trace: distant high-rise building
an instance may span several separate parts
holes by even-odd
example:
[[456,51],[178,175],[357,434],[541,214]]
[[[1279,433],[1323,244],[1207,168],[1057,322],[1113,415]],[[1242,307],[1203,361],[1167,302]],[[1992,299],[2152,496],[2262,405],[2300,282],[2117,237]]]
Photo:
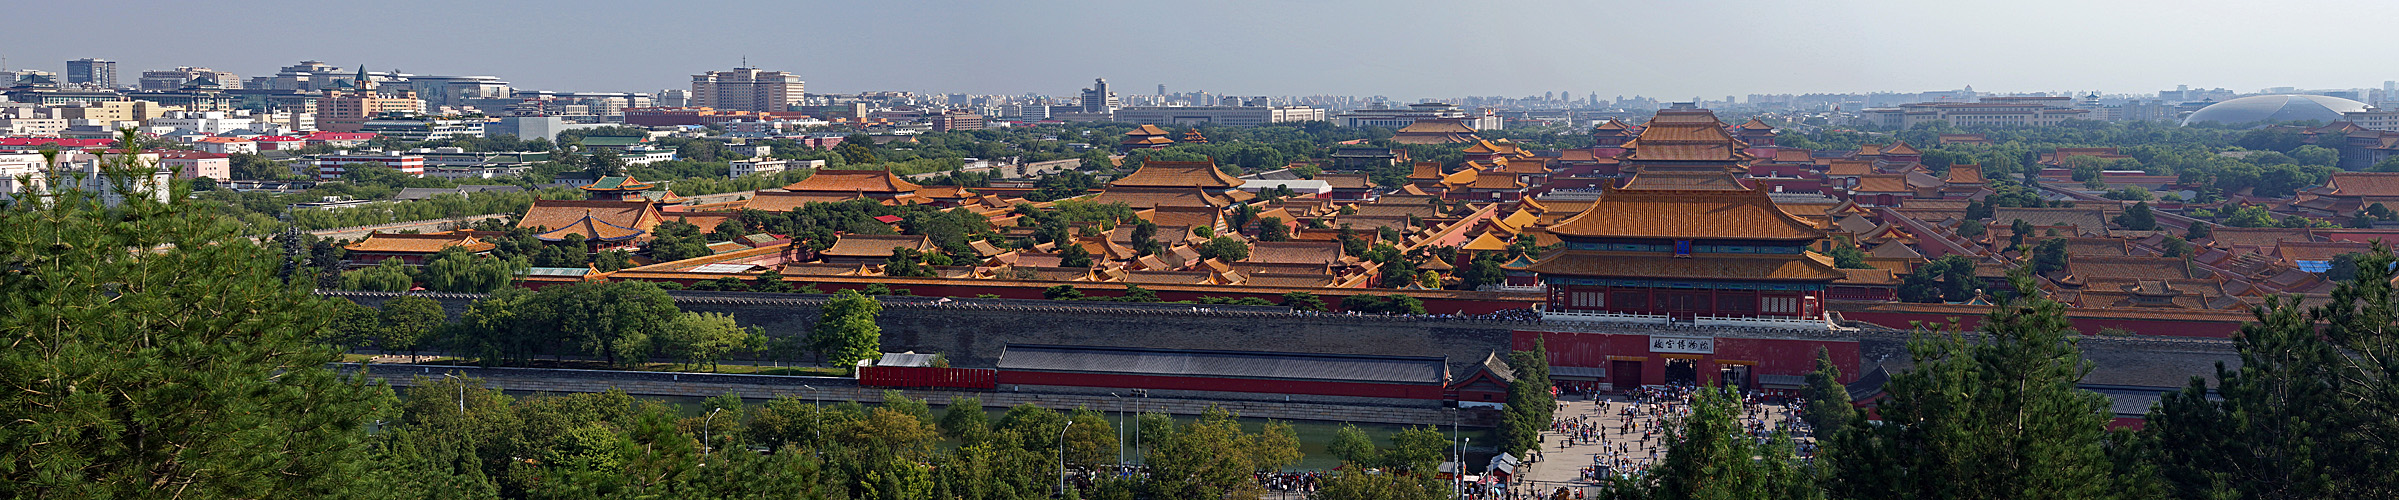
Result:
[[294,65],[281,68],[274,77],[263,77],[265,85],[258,87],[276,90],[289,90],[312,91],[333,88],[333,83],[342,71],[341,68],[318,61],[306,60]]
[[1095,79],[1094,87],[1083,89],[1078,103],[1083,113],[1106,113],[1121,107],[1121,101],[1115,93],[1109,90],[1108,85],[1104,78]]
[[118,81],[116,63],[112,61],[86,58],[68,61],[66,79],[68,84],[91,84],[96,86],[112,88],[116,86]]
[[691,105],[726,110],[762,112],[784,111],[805,96],[804,83],[798,75],[777,71],[767,71],[754,68],[736,68],[730,71],[713,71],[692,76],[692,89],[689,99]]
[[1163,96],[1167,95],[1166,85],[1161,83],[1157,85],[1157,90],[1156,95]]
[[656,101],[658,106],[665,107],[685,107],[689,106],[689,92],[679,89],[669,89],[660,91]]
[[243,88],[243,82],[239,76],[230,72],[224,72],[202,67],[177,67],[171,70],[152,70],[142,72],[138,83],[140,90],[151,91],[168,91],[181,89],[188,84],[200,83],[204,80],[214,84],[215,88],[229,90]]
[[17,70],[0,70],[0,87],[7,87],[25,83],[39,82],[53,84],[59,79],[57,74],[49,71],[25,69]]

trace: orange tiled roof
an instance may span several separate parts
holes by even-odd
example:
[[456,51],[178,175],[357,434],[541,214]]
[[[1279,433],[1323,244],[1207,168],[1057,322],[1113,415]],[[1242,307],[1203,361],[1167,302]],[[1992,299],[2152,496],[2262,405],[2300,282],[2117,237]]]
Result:
[[1850,191],[1861,193],[1913,193],[1914,189],[1909,186],[1905,175],[1895,174],[1871,174],[1860,176],[1858,185]]
[[1677,161],[1741,161],[1753,158],[1740,150],[1746,146],[1731,135],[1711,111],[1698,109],[1670,109],[1660,111],[1645,127],[1641,134],[1624,146],[1632,151],[1618,158],[1629,161],[1650,160]]
[[1727,238],[1788,240],[1793,239],[1816,240],[1826,233],[1780,210],[1766,193],[1752,190],[1666,190],[1622,189],[1607,191],[1588,209],[1549,228],[1550,232],[1568,236],[1685,239]]
[[1531,271],[1542,274],[1663,279],[1701,279],[1767,281],[1829,281],[1847,278],[1848,274],[1833,267],[1827,260],[1812,255],[1804,256],[1749,254],[1710,254],[1700,258],[1680,258],[1651,253],[1631,252],[1588,252],[1568,251],[1547,257],[1532,266]]
[[1460,247],[1462,250],[1479,251],[1504,251],[1510,243],[1499,238],[1491,231],[1487,231]]
[[1773,127],[1764,123],[1760,119],[1754,118],[1750,119],[1737,127],[1746,130],[1759,130],[1772,131]]
[[922,197],[940,199],[958,199],[973,198],[978,196],[964,187],[956,186],[927,186],[917,190],[915,194]]
[[848,170],[820,169],[808,178],[784,187],[788,191],[801,191],[867,193],[896,195],[900,193],[916,191],[922,187],[883,170]]
[[443,232],[426,234],[372,233],[362,240],[344,247],[347,251],[356,252],[389,253],[435,253],[450,247],[461,247],[470,252],[484,252],[493,249],[495,245],[481,240],[472,235],[461,232]]
[[1224,196],[1211,194],[1199,188],[1191,187],[1112,187],[1106,189],[1096,197],[1091,198],[1090,202],[1099,204],[1116,203],[1125,203],[1128,207],[1138,210],[1172,206],[1193,207],[1222,207],[1230,205],[1232,201]]
[[1241,262],[1248,263],[1273,264],[1297,264],[1326,265],[1340,261],[1343,254],[1343,247],[1339,242],[1319,241],[1299,241],[1267,242],[1262,241],[1252,243],[1249,257]]
[[1146,161],[1138,170],[1124,177],[1111,182],[1110,186],[1129,187],[1192,187],[1218,189],[1237,187],[1246,182],[1226,174],[1217,168],[1213,161],[1182,162],[1166,161]]
[[2330,261],[2339,255],[2349,253],[2368,253],[2371,249],[2371,244],[2364,242],[2347,241],[2317,242],[2283,241],[2277,243],[2276,253],[2288,265],[2297,266],[2299,261]]
[[1463,150],[1464,153],[1471,154],[1496,154],[1502,152],[1501,148],[1495,145],[1490,140],[1479,140],[1473,145]]
[[833,203],[862,198],[855,192],[848,193],[819,191],[807,192],[778,192],[762,191],[756,193],[752,198],[743,202],[740,208],[773,212],[789,212],[810,203]]
[[1166,130],[1154,125],[1147,124],[1143,124],[1129,131],[1126,135],[1131,136],[1164,136],[1170,133]]
[[1839,269],[1847,276],[1837,281],[1838,284],[1851,285],[1895,285],[1900,282],[1892,270],[1878,269]]
[[1597,126],[1595,129],[1605,131],[1614,131],[1629,130],[1631,127],[1618,119],[1611,118],[1610,120]]
[[894,248],[907,248],[920,251],[925,251],[934,248],[929,237],[921,235],[853,235],[840,236],[834,245],[819,253],[824,256],[849,257],[886,258],[894,254]]
[[2087,283],[2096,279],[2181,279],[2194,277],[2182,259],[2170,257],[2132,257],[2076,256],[2068,260],[2066,272]]
[[545,241],[565,241],[569,235],[582,235],[586,241],[599,241],[614,242],[638,239],[647,234],[646,230],[614,224],[600,220],[592,214],[587,214],[579,218],[553,230],[535,235],[536,238]]
[[1513,174],[1546,174],[1551,172],[1546,159],[1534,158],[1519,158],[1505,163],[1501,171]]
[[1952,165],[1943,181],[1949,184],[1983,184],[1987,182],[1982,173],[1981,166],[1974,164],[1963,164],[1961,165]]
[[1503,173],[1491,175],[1480,175],[1476,177],[1470,187],[1476,189],[1500,189],[1504,190],[1521,189],[1525,187],[1521,184],[1516,176]]
[[1480,170],[1476,169],[1470,164],[1468,168],[1464,168],[1459,171],[1445,175],[1439,183],[1450,187],[1455,190],[1456,187],[1474,184],[1480,176],[1479,175]]
[[1416,121],[1398,130],[1391,140],[1396,143],[1407,144],[1440,144],[1476,142],[1480,140],[1471,128],[1453,119],[1425,119]]
[[1920,151],[1903,141],[1900,141],[1882,150],[1881,154],[1886,155],[1921,155]]
[[2309,191],[2313,194],[2324,196],[2373,196],[2384,197],[2399,196],[2399,173],[2379,172],[2342,172],[2334,174],[2320,187]]
[[652,203],[643,201],[596,200],[535,200],[525,216],[518,220],[517,227],[559,229],[575,223],[587,215],[597,220],[613,225],[643,230],[653,227],[662,220]]
[[1644,169],[1625,182],[1625,188],[1630,189],[1699,190],[1746,190],[1750,188],[1728,173],[1717,171],[1699,171],[1666,169],[1650,170]]
[[1844,176],[1851,177],[1867,175],[1873,172],[1871,162],[1852,160],[1834,160],[1825,172],[1825,176]]

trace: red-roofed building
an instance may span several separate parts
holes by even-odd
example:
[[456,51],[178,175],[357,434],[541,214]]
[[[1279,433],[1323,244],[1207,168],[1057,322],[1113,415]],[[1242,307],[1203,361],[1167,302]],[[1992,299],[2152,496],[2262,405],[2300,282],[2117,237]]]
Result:
[[252,137],[251,140],[257,143],[257,150],[262,151],[296,150],[304,147],[309,144],[308,139],[296,136],[269,135]]
[[194,148],[205,152],[223,154],[246,153],[254,153],[258,152],[257,144],[250,140],[233,137],[206,137],[193,142]]
[[37,137],[35,138],[0,138],[0,150],[15,150],[19,151],[34,150],[50,147],[63,150],[102,149],[109,148],[116,145],[116,139],[74,139]]

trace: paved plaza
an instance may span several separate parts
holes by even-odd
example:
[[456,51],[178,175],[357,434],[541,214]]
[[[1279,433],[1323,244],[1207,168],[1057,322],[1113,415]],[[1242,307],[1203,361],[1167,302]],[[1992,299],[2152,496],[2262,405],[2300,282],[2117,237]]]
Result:
[[[1572,396],[1560,398],[1561,409],[1556,413],[1558,423],[1545,433],[1538,460],[1525,466],[1522,476],[1523,491],[1550,491],[1562,487],[1578,489],[1602,485],[1604,481],[1592,478],[1612,472],[1627,473],[1645,470],[1664,458],[1666,451],[1665,424],[1686,415],[1689,408],[1678,398],[1659,398],[1660,402],[1641,403],[1623,394],[1596,397]],[[1795,420],[1796,410],[1779,402],[1746,404],[1741,416],[1744,428],[1759,424],[1770,430],[1784,425],[1801,426]],[[1795,436],[1804,446],[1814,441],[1810,434],[1802,432]]]

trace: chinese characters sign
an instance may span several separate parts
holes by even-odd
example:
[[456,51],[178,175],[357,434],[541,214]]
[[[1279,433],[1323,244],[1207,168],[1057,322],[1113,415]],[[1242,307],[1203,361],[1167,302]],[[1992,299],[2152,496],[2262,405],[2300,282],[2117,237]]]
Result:
[[1713,354],[1713,337],[1675,337],[1651,336],[1649,340],[1651,352],[1656,353]]

